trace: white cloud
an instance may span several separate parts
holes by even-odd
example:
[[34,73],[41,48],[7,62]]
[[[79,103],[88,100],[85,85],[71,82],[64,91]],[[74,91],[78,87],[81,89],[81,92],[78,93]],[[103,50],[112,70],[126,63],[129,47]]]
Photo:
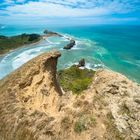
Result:
[[[77,17],[94,16],[99,16],[106,15],[114,13],[124,13],[129,11],[130,10],[126,8],[127,5],[124,6],[124,5],[117,2],[113,2],[100,6],[95,6],[95,2],[94,4],[93,2],[94,6],[93,8],[89,8],[81,7],[83,8],[76,6],[78,7],[74,7],[63,5],[61,4],[82,2],[84,3],[87,1],[83,0],[79,0],[75,1],[73,0],[69,0],[61,1],[63,0],[58,0],[59,4],[46,2],[46,1],[50,1],[48,0],[43,1],[41,2],[30,2],[23,4],[17,5],[17,4],[10,6],[5,9],[7,14],[8,14],[11,16],[16,16],[14,15],[37,17],[35,16],[46,17]],[[16,0],[19,2],[23,2],[26,0]],[[54,2],[54,0],[51,1]],[[101,0],[100,1],[101,3]]]
[[0,7],[2,6],[6,6],[9,5],[7,6],[14,4],[14,0],[4,0],[4,2],[0,3]]
[[76,7],[78,8],[67,7],[63,5],[50,3],[46,2],[31,2],[24,4],[20,5],[16,5],[10,6],[6,8],[6,11],[8,11],[8,14],[12,16],[15,15],[25,16],[29,16],[36,17],[34,16],[47,17],[73,17],[90,16],[98,16],[102,15],[109,14],[110,11],[109,10],[104,8],[105,7],[99,7],[92,9],[86,9],[86,8],[81,10],[81,8]]
[[12,0],[4,0],[5,3],[10,4],[10,3],[14,3],[14,1]]
[[[113,21],[115,21],[115,19],[111,18],[111,15],[116,14],[126,14],[133,11],[133,10],[137,11],[138,6],[135,6],[135,9],[133,5],[140,1],[136,0],[132,1],[128,0],[124,0],[123,2],[118,0],[95,0],[97,1],[89,0],[43,0],[26,2],[26,0],[15,0],[15,3],[11,0],[5,0],[5,3],[13,3],[15,4],[9,4],[5,9],[0,11],[0,16],[4,15],[3,19],[26,21],[26,19],[33,21],[34,20],[46,21],[46,19],[48,20],[51,18],[57,19],[62,17],[65,22],[64,18],[67,18],[67,20],[73,18],[76,20],[76,18],[81,19],[89,18],[88,21],[90,21],[89,19],[93,20],[104,21],[103,16],[106,17],[108,16]],[[130,19],[128,18],[124,18],[128,20]],[[122,20],[118,18],[117,18],[117,19]]]
[[17,0],[15,1],[19,3],[23,3],[27,0]]

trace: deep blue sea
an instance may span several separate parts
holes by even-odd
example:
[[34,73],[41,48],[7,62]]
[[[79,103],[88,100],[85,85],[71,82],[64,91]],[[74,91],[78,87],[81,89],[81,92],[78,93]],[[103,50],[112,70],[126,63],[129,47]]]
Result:
[[[64,35],[64,38],[56,37],[51,37],[42,41],[38,44],[20,48],[9,53],[3,56],[0,56],[0,78],[2,78],[29,60],[38,55],[44,52],[46,52],[52,49],[56,49],[62,52],[62,56],[59,60],[58,65],[58,69],[62,69],[67,67],[77,62],[80,58],[85,58],[86,62],[86,67],[94,69],[98,68],[103,67],[119,72],[123,74],[134,81],[140,82],[140,26],[135,26],[115,25],[111,25],[77,26],[71,26],[51,27],[46,25],[42,26],[16,26],[0,25],[0,35],[5,35],[9,36],[16,35],[23,33],[38,33],[42,34],[45,29],[49,29],[49,30],[58,32]],[[67,37],[76,39],[76,45],[70,50],[63,50],[64,45],[68,43]]]

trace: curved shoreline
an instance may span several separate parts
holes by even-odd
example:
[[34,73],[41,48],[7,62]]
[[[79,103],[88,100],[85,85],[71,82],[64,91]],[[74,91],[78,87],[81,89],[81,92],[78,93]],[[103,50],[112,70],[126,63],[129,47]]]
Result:
[[[19,47],[14,49],[12,49],[6,53],[2,54],[0,54],[0,57],[2,57],[11,52],[16,50],[17,49],[27,47],[33,46],[38,44],[45,39],[47,39],[49,37],[54,36],[58,36],[66,39],[70,41],[72,38],[73,37],[66,36],[60,33],[51,32],[51,34],[47,35],[46,34],[42,35],[41,41],[40,39],[38,42],[37,42],[25,45]],[[109,69],[109,70],[117,72],[124,75],[131,80],[137,83],[140,83],[139,80],[136,79],[124,73],[119,72],[108,67],[104,65],[106,67],[101,68],[104,69]],[[92,68],[90,69],[97,70],[100,68],[95,69],[97,68]],[[89,70],[89,67],[85,67],[88,68]]]
[[[35,42],[29,42],[29,44],[27,44],[16,46],[15,47],[10,49],[10,48],[5,49],[5,51],[4,52],[0,52],[0,56],[2,56],[10,52],[19,48],[26,47],[31,46],[29,45],[34,45],[38,44],[43,40],[49,37],[55,36],[64,37],[64,36],[58,33],[54,32],[49,32],[46,34],[44,33],[43,35],[39,34],[35,34],[39,36],[40,36],[39,40]],[[31,35],[33,34],[28,34],[24,33],[19,35],[13,36],[10,37],[10,38],[22,36],[22,35],[26,34],[24,35]],[[4,39],[9,39],[9,38],[9,37],[1,35],[0,36],[6,38]],[[66,38],[69,40],[70,40],[70,38]]]

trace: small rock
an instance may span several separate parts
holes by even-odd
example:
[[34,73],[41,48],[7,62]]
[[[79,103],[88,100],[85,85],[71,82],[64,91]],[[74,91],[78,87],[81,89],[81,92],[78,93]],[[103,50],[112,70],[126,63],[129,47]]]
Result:
[[79,62],[78,67],[84,67],[85,65],[85,59],[81,59]]

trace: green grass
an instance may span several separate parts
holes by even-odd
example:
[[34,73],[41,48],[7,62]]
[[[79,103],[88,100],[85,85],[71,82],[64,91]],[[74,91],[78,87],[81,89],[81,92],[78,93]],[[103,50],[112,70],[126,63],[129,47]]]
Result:
[[29,44],[37,42],[41,39],[41,36],[37,34],[23,34],[21,35],[9,37],[4,36],[0,35],[0,54],[2,54],[8,52],[8,51],[19,47],[23,45]]
[[75,122],[74,129],[74,130],[76,133],[80,133],[86,129],[84,121],[78,120],[80,121]]
[[96,127],[97,121],[96,123],[96,118],[92,116],[84,114],[82,115],[84,116],[79,117],[79,119],[75,122],[74,126],[74,130],[76,133],[80,133],[87,130],[89,127],[94,128],[92,127]]
[[76,94],[78,94],[82,92],[83,90],[87,89],[90,84],[91,84],[93,76],[94,76],[95,71],[87,69],[82,69],[84,70],[77,68],[79,67],[74,66],[70,67],[70,68],[58,71],[58,79],[60,83],[60,84],[64,90],[65,91],[71,91]]

